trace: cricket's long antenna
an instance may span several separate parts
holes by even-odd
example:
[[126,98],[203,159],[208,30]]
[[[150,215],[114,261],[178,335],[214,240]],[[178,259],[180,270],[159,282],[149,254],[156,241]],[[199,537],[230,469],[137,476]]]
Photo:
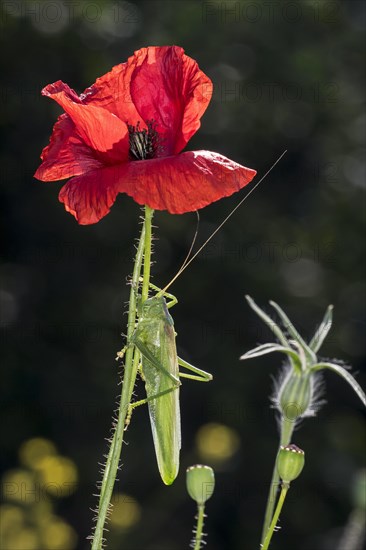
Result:
[[193,238],[188,252],[185,259],[184,260],[175,277],[179,276],[179,275],[185,268],[188,263],[188,261],[192,252],[194,246],[198,235],[200,220],[199,212],[197,210],[195,211],[197,218],[197,220],[195,233]]
[[[197,218],[195,233],[192,240],[189,250],[181,266],[178,271],[174,277],[174,281],[176,279],[185,268],[187,264],[195,244],[198,234],[199,227],[200,221],[200,216],[198,211],[197,210],[195,211]],[[159,291],[157,295],[159,295],[163,294],[171,283],[169,283],[166,287],[165,289]]]
[[[166,292],[167,290],[173,283],[200,253],[214,236],[215,236],[249,196],[253,192],[275,167],[287,152],[286,149],[278,158],[261,178],[249,191],[233,209],[207,239],[189,260],[188,259],[194,244],[193,242],[189,252],[183,264],[177,273],[165,287],[162,291],[162,293]],[[196,240],[197,230],[194,239],[194,241]]]

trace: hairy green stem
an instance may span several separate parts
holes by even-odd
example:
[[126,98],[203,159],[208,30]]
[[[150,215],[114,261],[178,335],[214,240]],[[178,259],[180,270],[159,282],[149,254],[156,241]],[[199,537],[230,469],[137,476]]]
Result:
[[261,550],[268,550],[269,545],[280,515],[289,487],[289,485],[284,483],[282,487],[281,493],[278,501],[276,509],[269,527],[268,529],[262,545],[261,546]]
[[145,205],[145,242],[144,259],[143,280],[142,293],[141,295],[143,303],[148,297],[150,279],[151,257],[152,228],[152,219],[154,210]]
[[[280,479],[277,468],[277,454],[274,466],[273,471],[267,502],[264,521],[261,539],[261,543],[263,544],[270,524],[273,516],[274,508],[276,500],[277,491],[280,483]],[[294,421],[287,418],[283,416],[281,423],[281,434],[279,450],[281,446],[286,446],[290,444],[295,425]]]
[[118,417],[104,470],[99,502],[97,520],[92,542],[92,550],[101,550],[103,543],[103,532],[110,505],[122,449],[126,417],[131,400],[136,378],[139,361],[139,354],[133,346],[128,346],[136,326],[138,291],[143,259],[144,257],[143,298],[148,296],[150,271],[151,251],[151,223],[153,211],[146,206],[145,211],[145,219],[141,232],[135,259],[130,293],[127,330],[127,348],[125,358],[124,373]]
[[197,524],[196,528],[194,544],[194,550],[200,550],[201,548],[202,539],[203,535],[204,515],[204,511],[205,507],[204,504],[198,504]]

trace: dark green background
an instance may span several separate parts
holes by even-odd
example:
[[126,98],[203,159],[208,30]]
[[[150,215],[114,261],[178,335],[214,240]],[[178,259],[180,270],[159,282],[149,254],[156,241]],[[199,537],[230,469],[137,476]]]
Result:
[[[164,488],[157,471],[146,409],[135,413],[127,438],[119,489],[133,495],[144,508],[140,523],[125,535],[112,534],[110,550],[168,550],[188,548],[195,510],[183,487],[185,467],[200,460],[193,441],[199,428],[209,421],[232,427],[241,437],[240,449],[231,460],[216,469],[217,489],[207,508],[208,549],[257,549],[267,489],[277,445],[276,423],[269,402],[273,377],[282,363],[277,355],[240,364],[238,356],[258,344],[273,339],[245,303],[244,295],[248,293],[263,307],[273,298],[284,308],[305,337],[310,338],[328,303],[335,305],[334,326],[322,351],[325,357],[342,359],[359,371],[358,381],[365,386],[364,355],[365,302],[364,177],[364,3],[357,1],[252,1],[230,2],[156,1],[110,4],[98,1],[52,2],[2,2],[0,25],[1,87],[1,256],[2,300],[1,343],[3,352],[2,417],[2,467],[6,470],[17,465],[17,451],[22,441],[39,435],[53,440],[62,454],[74,459],[80,473],[79,491],[58,503],[57,512],[73,525],[79,535],[79,548],[87,548],[86,536],[90,533],[95,486],[119,389],[115,352],[121,348],[128,289],[125,282],[132,269],[133,245],[139,230],[140,209],[128,196],[119,196],[109,215],[96,225],[81,228],[56,199],[60,185],[32,179],[60,108],[39,94],[42,87],[61,78],[80,93],[98,77],[145,45],[180,44],[214,81],[215,95],[189,148],[216,151],[263,174],[286,148],[287,155],[171,289],[180,301],[173,311],[181,356],[215,375],[209,386],[186,381],[181,392],[183,439],[181,474],[172,488]],[[306,420],[293,440],[306,451],[306,468],[292,490],[272,549],[332,550],[353,507],[349,492],[351,480],[365,460],[363,413],[361,403],[343,381],[330,373],[326,378],[327,404],[315,419]],[[156,219],[153,280],[158,286],[169,282],[188,250],[195,227],[195,215],[172,216],[158,211]],[[203,241],[246,192],[242,192],[200,211],[199,242]]]

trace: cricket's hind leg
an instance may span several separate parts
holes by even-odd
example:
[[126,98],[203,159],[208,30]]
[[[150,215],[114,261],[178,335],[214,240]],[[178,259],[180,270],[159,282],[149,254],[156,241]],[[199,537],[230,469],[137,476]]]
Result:
[[179,357],[178,358],[178,364],[188,370],[195,374],[189,374],[179,371],[179,378],[185,378],[190,379],[202,382],[210,382],[213,378],[212,374],[209,373],[192,365]]

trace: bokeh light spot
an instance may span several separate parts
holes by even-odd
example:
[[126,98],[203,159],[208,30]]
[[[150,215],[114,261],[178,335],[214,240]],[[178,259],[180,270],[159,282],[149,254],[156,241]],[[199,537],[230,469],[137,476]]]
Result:
[[126,494],[120,493],[116,493],[112,499],[113,507],[110,519],[110,526],[119,530],[126,530],[131,528],[139,522],[141,515],[141,509],[139,503],[132,497]]
[[77,535],[71,526],[59,518],[54,517],[42,528],[42,541],[44,550],[72,550],[77,545]]
[[42,498],[32,507],[31,512],[32,521],[37,525],[42,533],[44,526],[48,524],[50,520],[53,516],[53,503],[49,498],[48,494],[42,494]]
[[78,478],[77,470],[75,464],[68,458],[60,456],[47,456],[36,463],[36,468],[41,478],[43,491],[59,498],[68,496],[75,491]]
[[229,459],[233,456],[240,446],[240,439],[237,433],[232,429],[224,425],[216,423],[208,423],[199,430],[196,437],[196,443],[199,454],[204,461],[223,462]]
[[12,293],[6,290],[0,290],[0,298],[1,318],[1,322],[3,327],[4,327],[12,323],[16,320],[18,312],[18,306],[16,298]]
[[33,438],[24,442],[21,446],[19,452],[19,457],[22,464],[31,468],[36,468],[36,466],[44,457],[56,455],[57,451],[55,445],[50,441],[46,439],[42,438]]
[[15,470],[10,470],[5,473],[2,479],[2,492],[4,500],[17,501],[26,504],[32,504],[39,501],[40,497],[40,493],[39,488],[36,483],[35,477],[33,473],[22,469],[13,469]]
[[1,536],[4,537],[7,533],[17,531],[23,525],[24,521],[24,513],[22,509],[16,506],[10,505],[4,505],[0,506],[1,528]]
[[40,550],[40,542],[36,530],[29,528],[23,528],[19,530],[18,529],[11,532],[4,538],[2,548],[4,550]]
[[321,266],[317,264],[312,260],[307,258],[301,258],[302,250],[295,242],[291,249],[289,244],[286,251],[287,257],[282,267],[281,272],[288,290],[292,295],[300,297],[312,297],[320,294],[323,288],[323,272]]

